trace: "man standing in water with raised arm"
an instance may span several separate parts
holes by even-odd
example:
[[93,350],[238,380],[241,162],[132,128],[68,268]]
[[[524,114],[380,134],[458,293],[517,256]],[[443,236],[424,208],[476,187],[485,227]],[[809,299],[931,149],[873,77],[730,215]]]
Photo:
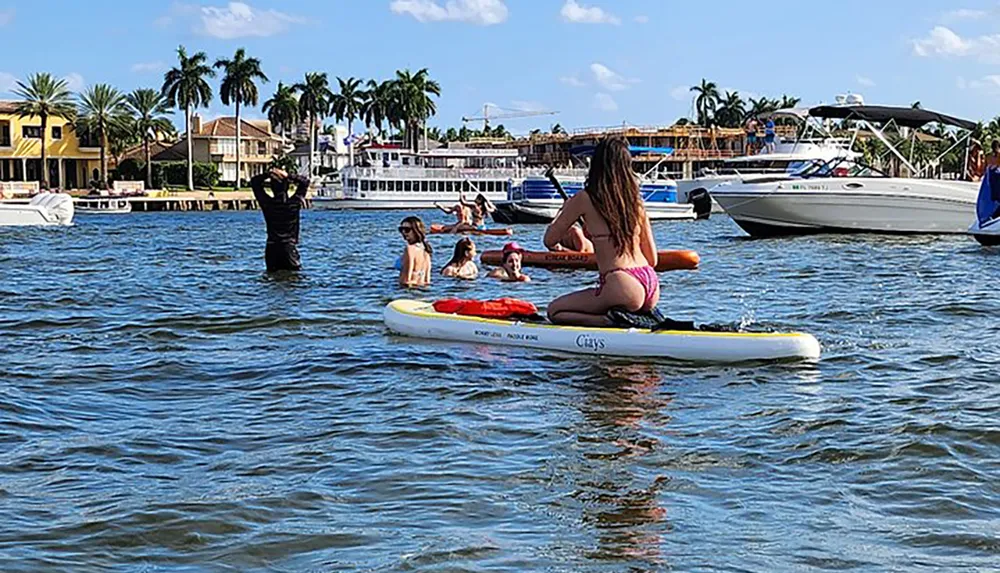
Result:
[[[284,170],[275,168],[268,172],[256,175],[249,181],[254,195],[263,213],[267,229],[267,239],[265,251],[265,260],[268,273],[283,270],[300,270],[301,266],[298,249],[300,222],[300,212],[305,204],[309,181],[306,177],[296,175],[290,176]],[[296,186],[294,195],[288,195],[289,187],[294,182]],[[267,194],[264,185],[269,182],[273,197]]]

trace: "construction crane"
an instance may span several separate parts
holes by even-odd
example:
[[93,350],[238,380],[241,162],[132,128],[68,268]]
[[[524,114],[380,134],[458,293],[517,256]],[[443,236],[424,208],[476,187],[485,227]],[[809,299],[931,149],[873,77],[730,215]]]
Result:
[[[483,112],[482,116],[476,117],[462,117],[462,122],[466,123],[474,121],[483,121],[483,132],[488,131],[491,120],[495,120],[512,119],[528,117],[548,115],[556,115],[559,111],[535,111],[507,109],[487,103],[483,107]],[[490,115],[490,108],[500,109],[502,113]]]

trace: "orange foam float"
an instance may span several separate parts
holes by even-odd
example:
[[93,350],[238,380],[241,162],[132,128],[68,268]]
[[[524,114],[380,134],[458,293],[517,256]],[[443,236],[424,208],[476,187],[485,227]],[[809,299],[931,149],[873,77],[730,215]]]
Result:
[[[503,236],[508,236],[513,235],[513,229],[509,228],[494,228],[492,229],[472,229],[461,231],[456,234],[469,234],[480,235]],[[447,226],[440,224],[430,224],[430,234],[451,234],[455,232],[444,229]]]
[[[525,251],[522,255],[522,265],[530,267],[598,270],[596,255],[592,253],[585,253],[570,251],[547,251],[543,252]],[[659,272],[674,270],[689,270],[696,269],[701,261],[698,253],[692,250],[660,250],[657,254],[657,264],[654,269]],[[499,250],[489,250],[482,253],[481,262],[486,265],[500,266],[503,253]]]

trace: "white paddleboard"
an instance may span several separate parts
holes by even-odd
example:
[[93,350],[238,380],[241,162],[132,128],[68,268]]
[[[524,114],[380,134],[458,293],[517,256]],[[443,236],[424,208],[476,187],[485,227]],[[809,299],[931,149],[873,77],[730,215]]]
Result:
[[819,359],[821,346],[812,335],[803,333],[721,333],[694,331],[664,331],[652,332],[648,330],[576,327],[492,319],[435,312],[431,303],[401,299],[387,304],[384,313],[384,321],[389,330],[399,334],[423,338],[485,344],[506,345],[605,356],[666,358],[693,362],[735,362],[759,360]]

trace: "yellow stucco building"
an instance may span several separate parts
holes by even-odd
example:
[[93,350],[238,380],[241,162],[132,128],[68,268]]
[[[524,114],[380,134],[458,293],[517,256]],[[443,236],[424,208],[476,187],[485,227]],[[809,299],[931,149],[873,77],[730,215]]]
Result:
[[[99,178],[99,147],[96,141],[81,141],[66,120],[49,117],[46,138],[50,187],[65,189],[87,188],[90,181]],[[37,117],[19,118],[16,112],[14,101],[0,101],[0,181],[41,181],[41,120]]]

